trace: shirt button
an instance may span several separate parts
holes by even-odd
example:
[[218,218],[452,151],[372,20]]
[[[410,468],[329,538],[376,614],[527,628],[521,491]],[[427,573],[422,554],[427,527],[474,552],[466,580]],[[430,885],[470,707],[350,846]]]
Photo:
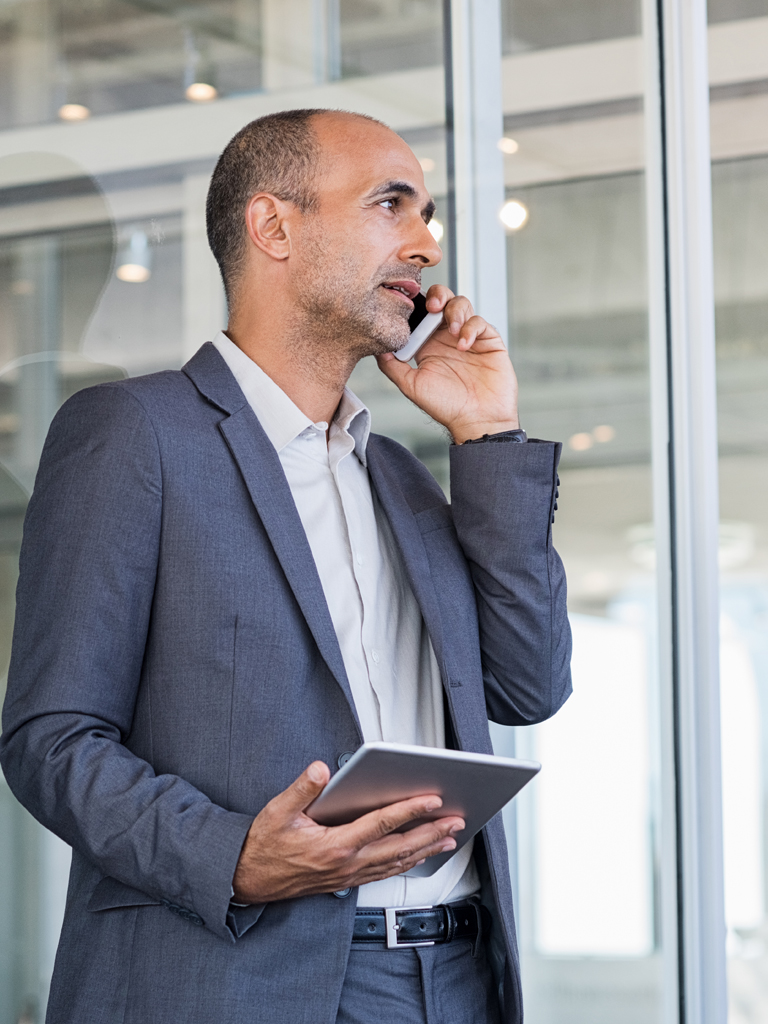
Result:
[[372,650],[371,652],[371,656],[374,663],[378,664],[380,660],[380,656],[378,652],[376,650]]
[[363,557],[359,554],[357,554],[356,557],[357,564],[362,566],[364,561]]

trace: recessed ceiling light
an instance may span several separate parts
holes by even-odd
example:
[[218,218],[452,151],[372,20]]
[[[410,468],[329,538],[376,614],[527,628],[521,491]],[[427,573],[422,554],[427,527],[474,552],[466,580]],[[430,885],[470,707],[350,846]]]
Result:
[[185,93],[187,99],[193,102],[209,102],[217,98],[218,92],[216,88],[210,84],[202,82],[194,82],[186,88]]
[[147,236],[145,230],[132,230],[126,242],[120,249],[118,253],[116,275],[119,280],[128,283],[144,283],[151,277],[151,253]]
[[616,435],[616,431],[614,427],[606,424],[595,427],[592,432],[592,436],[595,441],[599,443],[606,443],[612,441]]
[[440,242],[444,234],[444,228],[442,223],[434,217],[429,223],[428,228],[436,242]]
[[591,433],[581,432],[573,435],[569,438],[568,445],[575,451],[584,451],[590,449],[594,443]]
[[505,227],[511,231],[517,231],[525,225],[529,216],[528,208],[518,200],[510,200],[504,204],[499,213],[500,218]]
[[116,271],[116,276],[122,281],[128,283],[144,283],[150,278],[150,269],[139,264],[126,263],[118,267]]
[[436,163],[434,159],[428,157],[424,157],[419,159],[419,163],[421,167],[424,172],[430,172],[434,170],[436,166]]
[[515,154],[519,149],[519,145],[517,141],[512,138],[504,136],[497,143],[499,149],[504,153],[508,155]]
[[59,118],[65,121],[80,121],[88,119],[91,115],[90,109],[84,105],[73,103],[67,103],[60,107],[58,113]]

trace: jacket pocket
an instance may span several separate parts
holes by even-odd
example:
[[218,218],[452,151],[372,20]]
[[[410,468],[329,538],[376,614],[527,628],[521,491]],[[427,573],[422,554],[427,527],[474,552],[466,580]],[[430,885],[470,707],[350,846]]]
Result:
[[88,911],[95,912],[112,909],[154,905],[160,905],[161,901],[123,883],[109,876],[106,876],[99,881],[94,889],[87,906]]

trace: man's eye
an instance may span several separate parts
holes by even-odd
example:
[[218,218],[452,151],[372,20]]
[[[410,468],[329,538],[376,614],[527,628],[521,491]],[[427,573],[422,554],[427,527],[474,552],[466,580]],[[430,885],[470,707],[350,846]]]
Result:
[[393,209],[396,205],[396,200],[391,198],[382,201],[378,204],[388,209]]

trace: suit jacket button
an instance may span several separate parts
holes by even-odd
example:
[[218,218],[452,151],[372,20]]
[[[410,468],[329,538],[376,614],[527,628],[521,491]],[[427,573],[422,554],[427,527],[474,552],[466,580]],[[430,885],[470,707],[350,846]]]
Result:
[[340,754],[337,760],[338,767],[341,768],[352,758],[354,752],[344,752]]
[[351,887],[334,892],[333,895],[341,899],[349,896],[352,891]]

